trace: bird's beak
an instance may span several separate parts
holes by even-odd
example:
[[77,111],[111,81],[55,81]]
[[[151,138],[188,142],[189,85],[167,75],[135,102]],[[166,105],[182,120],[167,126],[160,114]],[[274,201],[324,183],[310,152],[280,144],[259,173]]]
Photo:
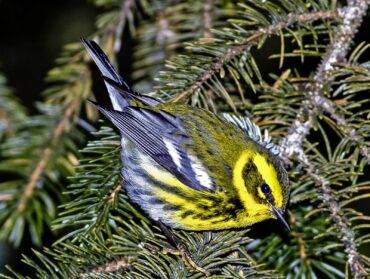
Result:
[[289,231],[291,231],[291,229],[289,225],[284,216],[284,215],[283,211],[279,208],[276,207],[272,205],[271,206],[272,211],[276,217],[288,230]]

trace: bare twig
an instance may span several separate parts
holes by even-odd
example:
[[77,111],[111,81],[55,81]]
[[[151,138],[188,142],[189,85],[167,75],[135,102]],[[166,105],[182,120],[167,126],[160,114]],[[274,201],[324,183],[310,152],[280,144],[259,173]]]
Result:
[[213,16],[212,12],[214,3],[213,4],[213,0],[207,0],[203,5],[203,36],[204,38],[208,38],[212,37],[211,28],[212,30],[213,23],[212,25],[213,20]]
[[77,102],[71,102],[67,107],[58,124],[54,130],[51,138],[51,142],[49,146],[44,149],[41,153],[41,157],[33,171],[27,184],[24,189],[23,195],[19,201],[17,209],[21,213],[26,207],[27,201],[33,196],[33,192],[45,169],[53,150],[57,145],[58,141],[66,127],[73,115],[77,107]]
[[[366,12],[367,8],[367,0],[359,0],[355,1],[348,1],[349,6],[339,11],[339,15],[343,18],[343,23],[339,25],[335,33],[336,34],[331,45],[330,45],[317,70],[312,82],[306,87],[307,97],[302,103],[297,116],[287,135],[282,142],[281,145],[283,152],[283,157],[288,158],[294,154],[296,154],[300,160],[306,162],[303,154],[302,145],[304,139],[308,134],[314,123],[314,119],[317,115],[320,107],[333,114],[334,116],[335,106],[321,94],[325,83],[336,63],[343,61],[348,53],[350,46]],[[343,118],[335,114],[336,119],[343,122]]]
[[330,187],[330,183],[316,172],[312,165],[308,167],[308,174],[315,180],[316,184],[320,186],[322,194],[318,196],[323,202],[328,209],[330,213],[330,217],[334,222],[339,234],[340,238],[344,245],[345,251],[347,255],[347,259],[354,277],[356,279],[360,279],[364,278],[367,273],[365,267],[357,250],[355,242],[355,236],[353,231],[348,224],[350,223],[342,213],[341,215],[342,209],[340,205],[335,198]]
[[322,92],[327,79],[334,68],[336,63],[343,61],[347,55],[354,37],[367,11],[368,5],[367,0],[348,0],[348,5],[344,9],[340,11],[340,15],[343,19],[343,23],[339,25],[335,31],[335,35],[332,44],[330,45],[317,70],[312,83],[307,86],[306,97],[302,103],[297,117],[290,128],[287,135],[281,143],[282,157],[286,159],[294,155],[307,166],[308,172],[315,180],[322,190],[322,200],[329,210],[330,215],[338,230],[342,241],[344,245],[350,267],[355,279],[363,278],[365,273],[365,269],[357,249],[354,239],[354,233],[348,224],[348,220],[340,214],[341,210],[340,206],[334,197],[328,181],[324,179],[314,171],[313,165],[309,163],[306,155],[303,150],[303,141],[309,133],[314,124],[320,108],[324,108],[339,123],[346,124],[343,117],[336,113],[334,105],[323,96]]
[[116,196],[117,193],[122,189],[123,185],[123,181],[119,181],[115,187],[114,188],[109,197],[109,201],[110,205],[114,205]]

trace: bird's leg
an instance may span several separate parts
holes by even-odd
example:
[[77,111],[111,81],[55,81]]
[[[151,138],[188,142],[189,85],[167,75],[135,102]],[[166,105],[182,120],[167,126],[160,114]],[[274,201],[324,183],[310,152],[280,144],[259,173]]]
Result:
[[162,231],[166,237],[176,248],[176,249],[165,248],[163,249],[163,253],[170,253],[174,255],[180,255],[185,263],[185,264],[198,271],[201,272],[207,276],[210,276],[210,272],[196,264],[191,257],[190,253],[177,237],[173,234],[172,230],[161,222],[158,221],[158,224]]

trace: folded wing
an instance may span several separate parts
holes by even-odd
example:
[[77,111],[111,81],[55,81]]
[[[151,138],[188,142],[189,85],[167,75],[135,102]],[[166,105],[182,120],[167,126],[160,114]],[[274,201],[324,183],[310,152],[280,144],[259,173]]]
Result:
[[198,190],[213,191],[214,187],[213,182],[201,162],[193,155],[189,151],[194,149],[193,142],[189,139],[178,118],[164,111],[137,107],[128,107],[123,111],[109,110],[95,104],[98,109],[119,129],[121,133],[132,141],[141,151],[149,156],[175,176],[181,182],[191,188]]

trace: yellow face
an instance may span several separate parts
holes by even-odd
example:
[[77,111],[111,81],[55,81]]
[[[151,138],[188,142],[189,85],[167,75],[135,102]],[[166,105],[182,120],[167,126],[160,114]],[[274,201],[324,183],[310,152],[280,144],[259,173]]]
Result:
[[233,171],[233,184],[246,211],[246,215],[248,219],[256,219],[251,221],[257,222],[271,217],[281,219],[283,215],[286,199],[283,187],[278,177],[278,172],[275,165],[263,155],[261,153],[249,150],[245,150],[241,154],[236,162]]

